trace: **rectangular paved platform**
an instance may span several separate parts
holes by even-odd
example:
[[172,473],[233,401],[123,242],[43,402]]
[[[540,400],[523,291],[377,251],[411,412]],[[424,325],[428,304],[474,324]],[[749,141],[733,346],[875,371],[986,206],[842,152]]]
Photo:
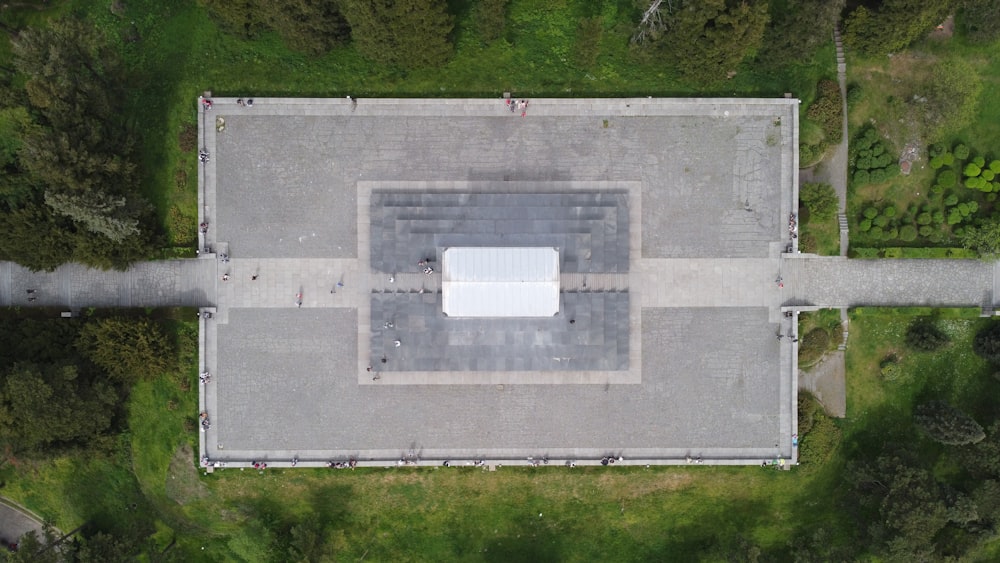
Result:
[[[509,112],[504,100],[258,99],[252,109],[218,97],[210,111],[199,113],[200,141],[212,157],[200,170],[200,203],[208,230],[200,235],[218,269],[214,317],[203,320],[201,366],[214,377],[202,390],[201,404],[212,424],[202,435],[201,455],[210,463],[319,466],[352,458],[366,466],[455,461],[600,463],[602,456],[623,456],[623,463],[685,463],[688,456],[701,456],[707,464],[758,463],[765,458],[795,459],[795,349],[793,321],[780,314],[782,253],[796,246],[786,227],[796,196],[798,100],[675,99],[532,100],[525,117]],[[541,246],[561,247],[560,315],[550,319],[469,319],[449,323],[442,317],[439,272],[423,275],[418,264],[450,246]]]

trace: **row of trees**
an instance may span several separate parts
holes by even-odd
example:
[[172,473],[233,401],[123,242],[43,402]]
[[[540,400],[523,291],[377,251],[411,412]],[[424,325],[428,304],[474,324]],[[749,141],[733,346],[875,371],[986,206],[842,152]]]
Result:
[[6,452],[17,454],[24,452],[34,453],[55,447],[92,445],[114,430],[116,421],[121,414],[120,406],[131,385],[140,379],[158,376],[171,367],[172,345],[157,325],[146,319],[113,318],[91,319],[84,321],[13,319],[0,319],[0,440]]
[[13,42],[14,69],[4,68],[0,74],[0,228],[0,259],[13,260],[34,269],[53,269],[66,261],[76,261],[103,268],[123,268],[133,261],[150,256],[156,244],[153,209],[141,195],[135,156],[136,139],[128,127],[125,86],[128,82],[120,58],[94,28],[74,19],[54,21],[48,28],[24,30]]

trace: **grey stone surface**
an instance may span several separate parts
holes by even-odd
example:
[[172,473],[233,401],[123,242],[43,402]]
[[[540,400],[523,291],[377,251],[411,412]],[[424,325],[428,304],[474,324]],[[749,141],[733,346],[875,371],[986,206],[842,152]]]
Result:
[[389,273],[420,271],[419,262],[428,258],[439,262],[441,249],[453,246],[550,246],[559,248],[562,272],[627,272],[629,265],[629,220],[627,192],[520,193],[511,191],[510,183],[494,182],[478,185],[479,192],[372,192],[371,197],[371,264],[374,269]]
[[621,370],[628,368],[629,320],[629,294],[624,292],[563,292],[560,296],[560,314],[552,318],[458,319],[442,316],[441,293],[378,293],[372,295],[371,314],[372,323],[370,364],[380,372],[398,371],[560,371]]

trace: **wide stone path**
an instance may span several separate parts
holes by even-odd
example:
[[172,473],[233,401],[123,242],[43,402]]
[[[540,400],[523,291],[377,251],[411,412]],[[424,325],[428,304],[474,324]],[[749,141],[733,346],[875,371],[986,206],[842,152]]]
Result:
[[[980,306],[997,304],[1000,264],[971,260],[864,260],[800,255],[777,262],[765,259],[668,259],[646,260],[639,275],[644,277],[643,307],[683,306],[738,307],[764,303],[826,307],[881,306]],[[96,270],[73,264],[63,266],[52,272],[32,272],[9,262],[0,262],[0,306],[57,306],[72,309],[103,307],[217,306],[219,296],[236,283],[249,284],[250,273],[262,273],[243,306],[292,307],[294,295],[302,290],[301,279],[309,279],[317,286],[307,293],[305,307],[342,307],[353,298],[368,299],[349,290],[330,295],[328,288],[347,271],[348,288],[356,281],[346,264],[337,268],[335,261],[295,260],[233,262],[223,265],[210,256],[199,259],[143,262],[124,272]],[[323,267],[309,275],[282,275],[278,273],[307,267],[314,262]],[[221,270],[232,271],[234,280],[224,284],[219,277]],[[783,288],[775,282],[781,275]]]

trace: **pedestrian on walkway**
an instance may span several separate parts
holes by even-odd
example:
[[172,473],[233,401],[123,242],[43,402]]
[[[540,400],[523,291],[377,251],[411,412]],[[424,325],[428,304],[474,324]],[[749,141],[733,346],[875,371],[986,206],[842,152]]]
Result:
[[32,302],[36,300],[38,298],[34,297],[29,297],[28,300],[30,302]]
[[253,274],[251,277],[251,281],[256,281],[258,277],[258,274]]
[[228,281],[230,277],[228,273],[224,273],[222,277],[222,281],[226,282]]
[[29,294],[33,294],[36,293],[36,290],[34,289],[28,289],[25,291]]

